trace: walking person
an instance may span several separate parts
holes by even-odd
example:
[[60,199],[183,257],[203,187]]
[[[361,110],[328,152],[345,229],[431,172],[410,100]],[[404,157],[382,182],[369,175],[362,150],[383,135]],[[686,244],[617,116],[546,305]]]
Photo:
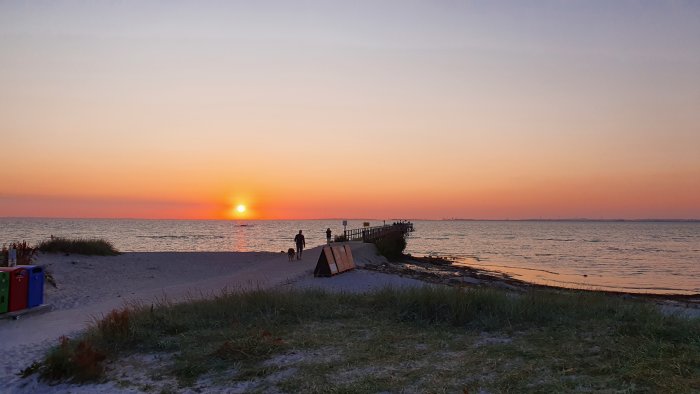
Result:
[[330,245],[331,241],[331,237],[332,233],[330,228],[329,227],[326,231],[327,244]]
[[302,257],[303,248],[305,247],[305,239],[302,233],[302,230],[299,230],[299,233],[295,236],[294,240],[296,244],[297,260],[300,260]]

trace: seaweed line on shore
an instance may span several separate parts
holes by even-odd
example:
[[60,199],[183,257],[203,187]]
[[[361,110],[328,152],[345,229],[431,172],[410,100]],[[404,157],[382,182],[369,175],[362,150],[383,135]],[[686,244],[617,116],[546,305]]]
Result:
[[594,292],[631,299],[646,300],[665,305],[681,306],[687,308],[700,309],[700,294],[661,294],[589,289],[583,288],[568,288],[532,283],[517,279],[505,273],[480,269],[457,263],[454,259],[432,256],[418,257],[407,255],[399,261],[385,262],[378,264],[365,264],[360,268],[368,270],[407,277],[431,283],[460,287],[470,287],[479,286],[503,289],[515,292],[522,292],[532,289],[543,289],[561,292]]

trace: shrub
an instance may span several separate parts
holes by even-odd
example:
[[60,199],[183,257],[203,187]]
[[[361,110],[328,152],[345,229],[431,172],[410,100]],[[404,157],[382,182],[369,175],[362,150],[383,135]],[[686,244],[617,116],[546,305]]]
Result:
[[106,357],[104,353],[95,349],[92,343],[89,339],[77,340],[72,340],[61,336],[59,346],[51,351],[38,369],[43,380],[54,381],[70,380],[78,382],[83,382],[96,380],[103,376],[104,371],[104,367],[102,363]]
[[36,247],[41,251],[47,253],[73,253],[87,255],[92,255],[111,256],[120,254],[109,241],[101,239],[70,239],[58,237],[52,237],[51,239],[42,242]]
[[4,245],[1,251],[0,262],[0,266],[7,266],[9,261],[9,249],[15,249],[16,251],[17,265],[30,265],[34,260],[38,252],[37,248],[33,248],[25,241],[22,242],[15,242],[11,243],[8,247]]
[[64,336],[59,339],[59,346],[51,350],[42,362],[33,364],[21,372],[24,377],[28,376],[35,372],[39,373],[42,379],[50,382],[63,381],[85,382],[98,380],[104,376],[104,367],[103,362],[107,357],[108,353],[113,353],[115,345],[126,341],[130,333],[130,326],[132,310],[126,308],[119,310],[113,310],[102,319],[96,321],[88,333],[80,338],[72,340]]
[[406,240],[404,234],[397,231],[388,233],[387,235],[374,241],[375,244],[379,253],[391,261],[401,258],[406,247]]

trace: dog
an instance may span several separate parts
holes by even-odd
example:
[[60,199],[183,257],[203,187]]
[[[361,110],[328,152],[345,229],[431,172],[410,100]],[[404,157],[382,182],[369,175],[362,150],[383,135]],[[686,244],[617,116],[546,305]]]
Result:
[[295,256],[295,249],[293,248],[289,248],[287,252],[288,258],[290,262],[294,260]]

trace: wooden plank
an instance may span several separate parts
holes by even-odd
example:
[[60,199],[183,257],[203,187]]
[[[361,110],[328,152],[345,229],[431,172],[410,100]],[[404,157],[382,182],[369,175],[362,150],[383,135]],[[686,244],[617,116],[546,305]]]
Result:
[[328,265],[330,269],[331,275],[333,275],[337,274],[339,270],[338,269],[335,258],[334,259],[334,254],[331,249],[332,248],[327,246],[323,248],[323,251],[325,255],[328,262]]
[[50,304],[42,304],[35,307],[31,308],[24,309],[16,311],[4,313],[5,314],[0,314],[0,319],[11,319],[16,320],[23,316],[33,314],[51,311],[52,308]]
[[336,263],[337,263],[339,272],[343,272],[347,270],[345,264],[345,251],[343,246],[333,246],[332,248]]
[[348,269],[353,269],[356,267],[352,253],[352,248],[348,245],[343,245],[345,246],[346,258],[346,263],[348,267]]

